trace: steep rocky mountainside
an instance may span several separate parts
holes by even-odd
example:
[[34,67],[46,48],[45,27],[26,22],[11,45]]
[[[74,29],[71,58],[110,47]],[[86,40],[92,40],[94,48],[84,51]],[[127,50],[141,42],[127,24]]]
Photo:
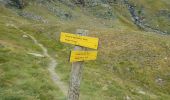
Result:
[[[94,9],[96,10],[91,10],[99,16],[106,17],[113,17],[113,16],[116,11],[113,11],[113,8],[123,9],[122,12],[126,13],[125,10],[127,10],[129,14],[131,14],[132,20],[138,27],[144,29],[142,30],[154,32],[162,34],[169,34],[170,32],[170,23],[169,25],[170,17],[170,13],[169,8],[170,10],[169,4],[167,0],[159,1],[155,1],[157,2],[150,0],[152,1],[146,2],[141,0],[138,2],[137,2],[133,0],[37,0],[33,2],[35,2],[44,4],[49,3],[57,4],[57,2],[63,3],[70,7],[81,6],[85,8],[89,8],[89,10]],[[25,9],[23,8],[34,1],[20,0],[0,0],[3,2],[7,5],[14,6],[20,9]],[[103,14],[100,13],[103,13],[99,10],[104,9]],[[71,17],[71,15],[67,14],[66,15],[66,16]],[[155,7],[153,8],[151,8],[153,4],[153,6]],[[97,9],[95,8],[97,7],[100,9]],[[155,5],[157,5],[158,3],[158,6],[154,6]],[[97,10],[98,10],[100,11],[98,12]],[[60,11],[57,12],[60,13]],[[126,17],[128,16],[123,16]]]

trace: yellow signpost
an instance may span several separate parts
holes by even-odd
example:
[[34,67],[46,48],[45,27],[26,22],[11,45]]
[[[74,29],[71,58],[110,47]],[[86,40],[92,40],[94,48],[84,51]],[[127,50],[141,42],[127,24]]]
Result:
[[82,36],[76,34],[72,34],[63,32],[61,32],[60,39],[61,42],[63,42],[71,44],[85,47],[93,49],[97,49],[98,47],[98,43],[99,39],[97,38],[92,37]]
[[71,54],[70,58],[70,62],[84,61],[91,60],[96,60],[97,56],[97,51],[72,51]]
[[71,44],[75,45],[74,51],[71,51],[70,60],[70,61],[72,64],[71,74],[70,79],[70,83],[69,87],[67,100],[77,100],[79,99],[80,85],[81,78],[83,69],[83,65],[84,61],[91,60],[95,60],[97,57],[97,51],[85,51],[87,50],[83,47],[94,49],[97,49],[98,47],[98,43],[99,39],[98,38],[83,36],[88,34],[88,30],[78,29],[76,33],[78,34],[73,34],[62,32],[61,33],[60,38],[60,42],[68,43]]

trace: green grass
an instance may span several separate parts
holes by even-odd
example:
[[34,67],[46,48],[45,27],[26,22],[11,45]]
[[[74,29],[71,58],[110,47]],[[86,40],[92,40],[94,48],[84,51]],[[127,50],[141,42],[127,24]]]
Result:
[[[0,82],[0,100],[64,100],[65,98],[62,93],[57,86],[55,86],[50,78],[49,73],[47,69],[48,63],[49,62],[47,58],[38,58],[31,55],[26,54],[32,52],[37,52],[42,53],[41,49],[37,46],[34,43],[30,38],[24,38],[21,36],[25,35],[20,31],[11,26],[7,26],[5,25],[10,24],[17,25],[22,20],[24,20],[21,22],[27,22],[27,21],[17,17],[15,16],[9,19],[10,13],[9,14],[7,12],[9,11],[4,8],[3,8],[5,13],[7,13],[7,14],[1,13],[0,31]],[[25,31],[28,32],[29,34],[29,31]],[[13,23],[16,22],[18,23]]]
[[[145,19],[144,23],[145,21],[145,23],[150,25],[152,27],[156,29],[161,29],[159,30],[164,31],[170,33],[170,23],[169,25],[170,18],[168,17],[170,12],[169,11],[170,7],[169,5],[169,1],[167,0],[141,0],[135,1],[137,0],[130,0],[131,4],[134,4],[136,7],[136,11],[142,11],[142,15]],[[161,12],[165,12],[166,13],[161,13]]]
[[[119,8],[114,8],[115,14],[114,20],[93,17],[97,15],[84,9],[82,13],[78,7],[73,12],[74,14],[80,16],[75,19],[65,21],[53,15],[53,13],[39,5],[30,5],[23,11],[33,12],[47,19],[49,23],[36,22],[30,19],[23,18],[14,14],[12,10],[2,7],[0,17],[3,20],[0,20],[0,100],[65,100],[64,96],[57,86],[56,87],[50,78],[47,68],[48,60],[47,58],[39,58],[26,54],[30,52],[35,52],[42,53],[41,49],[33,43],[31,39],[22,37],[23,33],[11,26],[7,26],[9,23],[17,26],[24,31],[33,36],[48,49],[50,55],[57,59],[58,64],[56,71],[60,76],[62,81],[69,85],[69,78],[71,67],[71,63],[68,62],[70,51],[74,46],[62,43],[59,42],[59,36],[61,31],[75,33],[76,29],[81,28],[86,29],[90,31],[89,36],[98,37],[100,40],[97,60],[85,62],[81,85],[80,100],[123,100],[127,97],[129,97],[133,100],[170,100],[170,82],[169,78],[170,64],[169,62],[170,58],[170,36],[166,35],[161,35],[153,33],[144,32],[137,29],[130,20],[128,12],[122,15]],[[159,78],[163,79],[163,83],[159,84],[154,81]],[[61,4],[60,7],[67,11],[69,11],[68,7]],[[94,11],[99,9],[102,10],[101,8],[94,9]],[[143,95],[140,91],[145,92]]]
[[[160,99],[164,100],[169,98],[169,83],[168,74],[169,70],[168,65],[169,67],[169,62],[164,59],[167,56],[169,56],[169,37],[162,37],[162,36],[150,33],[132,32],[128,33],[120,32],[109,33],[111,32],[103,32],[103,34],[96,34],[95,36],[99,37],[101,42],[100,45],[98,57],[97,61],[92,61],[86,62],[84,70],[81,88],[81,100],[96,100],[115,99],[122,100],[124,97],[129,96],[134,99],[147,100],[154,99],[158,100]],[[62,62],[60,62],[59,67],[56,69],[59,74],[60,72],[63,80],[68,83],[71,64],[68,63],[68,56],[62,56],[66,59],[62,59]],[[157,77],[163,78],[166,83],[159,86],[155,81]],[[139,90],[145,91],[147,95],[139,94]],[[69,51],[65,51],[67,55],[69,55]],[[160,39],[159,43],[156,42]]]
[[[35,100],[44,99],[42,100],[56,99],[60,99],[60,100],[64,99],[62,95],[63,95],[59,90],[52,82],[49,77],[49,72],[48,74],[47,68],[48,60],[45,58],[41,58],[33,57],[32,55],[28,55],[25,49],[25,51],[19,48],[15,47],[15,50],[8,47],[10,45],[3,45],[2,43],[2,47],[0,49],[0,70],[1,74],[0,75],[1,76],[0,79],[1,83],[0,84],[0,96],[1,100],[31,100],[29,99]],[[30,47],[32,44],[33,43],[30,43]],[[17,40],[13,40],[16,41],[17,43]],[[16,44],[11,44],[14,45]]]

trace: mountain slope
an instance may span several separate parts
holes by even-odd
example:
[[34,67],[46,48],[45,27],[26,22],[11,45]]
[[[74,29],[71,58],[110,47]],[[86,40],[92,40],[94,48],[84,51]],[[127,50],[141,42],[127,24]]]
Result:
[[[80,100],[130,100],[128,99],[137,100],[167,100],[170,98],[169,94],[170,82],[169,78],[170,72],[170,35],[163,35],[152,32],[145,32],[138,28],[132,21],[130,13],[127,7],[122,2],[114,1],[113,3],[96,0],[96,2],[90,3],[87,2],[83,5],[74,1],[70,2],[66,0],[51,0],[47,1],[43,0],[38,0],[34,1],[29,1],[28,5],[21,9],[14,6],[10,6],[2,4],[0,6],[0,75],[0,99],[5,100],[17,99],[18,100],[39,100],[37,99],[46,100],[63,100],[66,98],[62,93],[58,86],[54,84],[50,77],[50,73],[48,71],[48,67],[49,59],[45,57],[38,57],[29,54],[32,53],[43,55],[41,48],[34,44],[34,42],[13,26],[17,26],[21,30],[34,37],[43,45],[48,49],[50,55],[58,61],[56,71],[61,78],[61,81],[68,85],[69,78],[71,67],[71,65],[68,61],[70,50],[74,47],[59,42],[59,36],[62,31],[71,33],[75,33],[75,30],[81,28],[86,29],[90,31],[89,36],[99,37],[100,41],[98,59],[95,61],[91,61],[85,62],[83,77],[81,87]],[[156,14],[158,10],[165,4],[169,5],[167,0],[162,1],[153,1],[149,3],[145,0],[138,1],[141,3],[130,0],[131,4],[135,3],[137,11],[141,5],[145,5],[145,9],[146,13],[145,14],[147,22],[151,27],[156,25],[150,21],[152,17],[146,14]],[[164,3],[159,5],[160,8],[150,9],[146,9],[147,8],[160,3]],[[160,28],[163,31],[170,28],[162,25]],[[166,5],[164,9],[170,9]],[[158,21],[156,17],[152,20]],[[169,23],[163,23],[166,25]]]

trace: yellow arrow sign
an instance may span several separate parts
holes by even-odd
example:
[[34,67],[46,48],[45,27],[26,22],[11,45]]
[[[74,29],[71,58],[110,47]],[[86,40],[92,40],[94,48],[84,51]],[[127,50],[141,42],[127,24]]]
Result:
[[70,62],[84,61],[91,60],[96,60],[97,56],[97,51],[72,51],[71,54],[70,58]]
[[98,43],[99,39],[97,38],[90,37],[77,35],[75,34],[73,34],[61,32],[60,39],[61,42],[63,42],[71,44],[85,47],[95,49],[99,48],[98,47]]

